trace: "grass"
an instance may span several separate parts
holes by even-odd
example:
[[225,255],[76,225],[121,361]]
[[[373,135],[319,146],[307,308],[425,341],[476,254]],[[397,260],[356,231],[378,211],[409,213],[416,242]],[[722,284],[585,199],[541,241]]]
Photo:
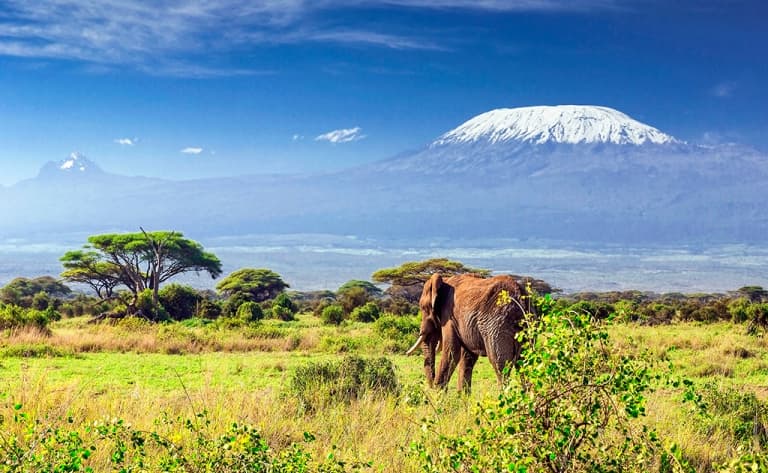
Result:
[[[323,326],[312,315],[302,315],[294,322],[265,321],[258,329],[216,329],[205,327],[127,325],[94,326],[81,319],[66,319],[53,324],[50,335],[33,331],[7,332],[0,337],[0,418],[11,419],[15,404],[22,404],[24,411],[57,425],[70,416],[75,425],[88,425],[103,419],[122,418],[139,429],[153,429],[161,415],[194,417],[197,412],[208,411],[212,430],[223,432],[233,422],[246,422],[259,429],[270,445],[277,449],[302,440],[303,432],[312,432],[317,440],[306,447],[316,458],[325,458],[329,451],[346,460],[374,461],[372,471],[419,471],[416,461],[406,454],[409,444],[421,434],[421,418],[438,417],[444,433],[459,432],[472,425],[471,411],[476,402],[497,392],[495,376],[486,358],[481,358],[476,367],[471,396],[458,395],[452,387],[446,393],[424,388],[421,358],[387,352],[388,341],[376,335],[371,324],[351,324],[338,327]],[[683,323],[665,326],[619,325],[610,330],[616,349],[629,355],[647,349],[664,364],[670,363],[674,372],[703,384],[707,382],[768,398],[768,340],[746,335],[743,326],[726,323],[709,324]],[[302,412],[296,400],[285,393],[292,373],[309,362],[338,361],[346,351],[365,356],[386,356],[394,363],[403,394],[382,399],[367,397],[352,403],[331,405],[317,412]],[[736,445],[727,430],[714,423],[704,424],[686,405],[680,406],[680,390],[662,389],[650,396],[647,419],[665,437],[680,445],[686,457],[701,471],[711,471],[713,463],[723,462],[734,454]],[[166,433],[184,441],[186,433],[178,425]],[[107,456],[93,459],[101,469],[109,469]],[[12,424],[0,424],[0,432],[13,433]]]

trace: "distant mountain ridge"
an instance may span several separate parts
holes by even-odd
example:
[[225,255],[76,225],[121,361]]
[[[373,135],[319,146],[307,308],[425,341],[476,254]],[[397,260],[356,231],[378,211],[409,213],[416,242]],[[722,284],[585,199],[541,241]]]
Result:
[[763,201],[768,184],[768,157],[750,148],[730,145],[706,147],[684,142],[611,108],[579,105],[494,110],[474,117],[413,152],[339,172],[304,176],[251,176],[183,181],[121,176],[104,172],[82,155],[73,155],[61,162],[46,164],[38,176],[5,189],[0,211],[5,224],[0,227],[0,236],[57,231],[95,232],[115,229],[168,228],[212,236],[254,233],[325,233],[408,239],[488,237],[550,239],[615,243],[702,242],[768,242],[768,208]]

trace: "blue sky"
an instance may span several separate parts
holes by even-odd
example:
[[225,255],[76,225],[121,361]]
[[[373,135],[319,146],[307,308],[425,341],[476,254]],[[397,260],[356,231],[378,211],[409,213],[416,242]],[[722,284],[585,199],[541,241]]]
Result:
[[418,147],[473,116],[494,108],[548,104],[590,104],[610,106],[682,139],[695,142],[741,142],[768,151],[768,63],[766,59],[768,6],[759,1],[565,0],[275,0],[266,1],[202,0],[132,1],[128,0],[0,0],[0,185],[34,176],[45,161],[65,159],[71,152],[81,152],[109,171],[124,174],[187,178],[255,173],[312,172],[338,169],[380,159]]

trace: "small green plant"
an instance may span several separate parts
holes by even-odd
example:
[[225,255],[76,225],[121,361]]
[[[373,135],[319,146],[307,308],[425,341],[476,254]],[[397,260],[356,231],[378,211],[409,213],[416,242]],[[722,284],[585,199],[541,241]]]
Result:
[[297,369],[291,377],[288,394],[296,398],[303,409],[312,411],[320,407],[341,402],[348,402],[358,399],[367,393],[378,396],[393,394],[398,394],[400,388],[392,361],[384,357],[372,359],[366,359],[355,356],[347,356],[338,362],[310,363]]

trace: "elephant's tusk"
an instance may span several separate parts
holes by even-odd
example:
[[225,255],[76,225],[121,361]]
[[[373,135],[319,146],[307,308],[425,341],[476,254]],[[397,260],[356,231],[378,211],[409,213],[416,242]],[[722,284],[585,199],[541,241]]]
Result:
[[436,342],[435,352],[438,352],[440,349],[441,342],[439,339],[437,343]]
[[423,334],[422,336],[421,334],[418,339],[415,343],[406,353],[406,355],[411,355],[419,346],[422,342],[424,338]]

